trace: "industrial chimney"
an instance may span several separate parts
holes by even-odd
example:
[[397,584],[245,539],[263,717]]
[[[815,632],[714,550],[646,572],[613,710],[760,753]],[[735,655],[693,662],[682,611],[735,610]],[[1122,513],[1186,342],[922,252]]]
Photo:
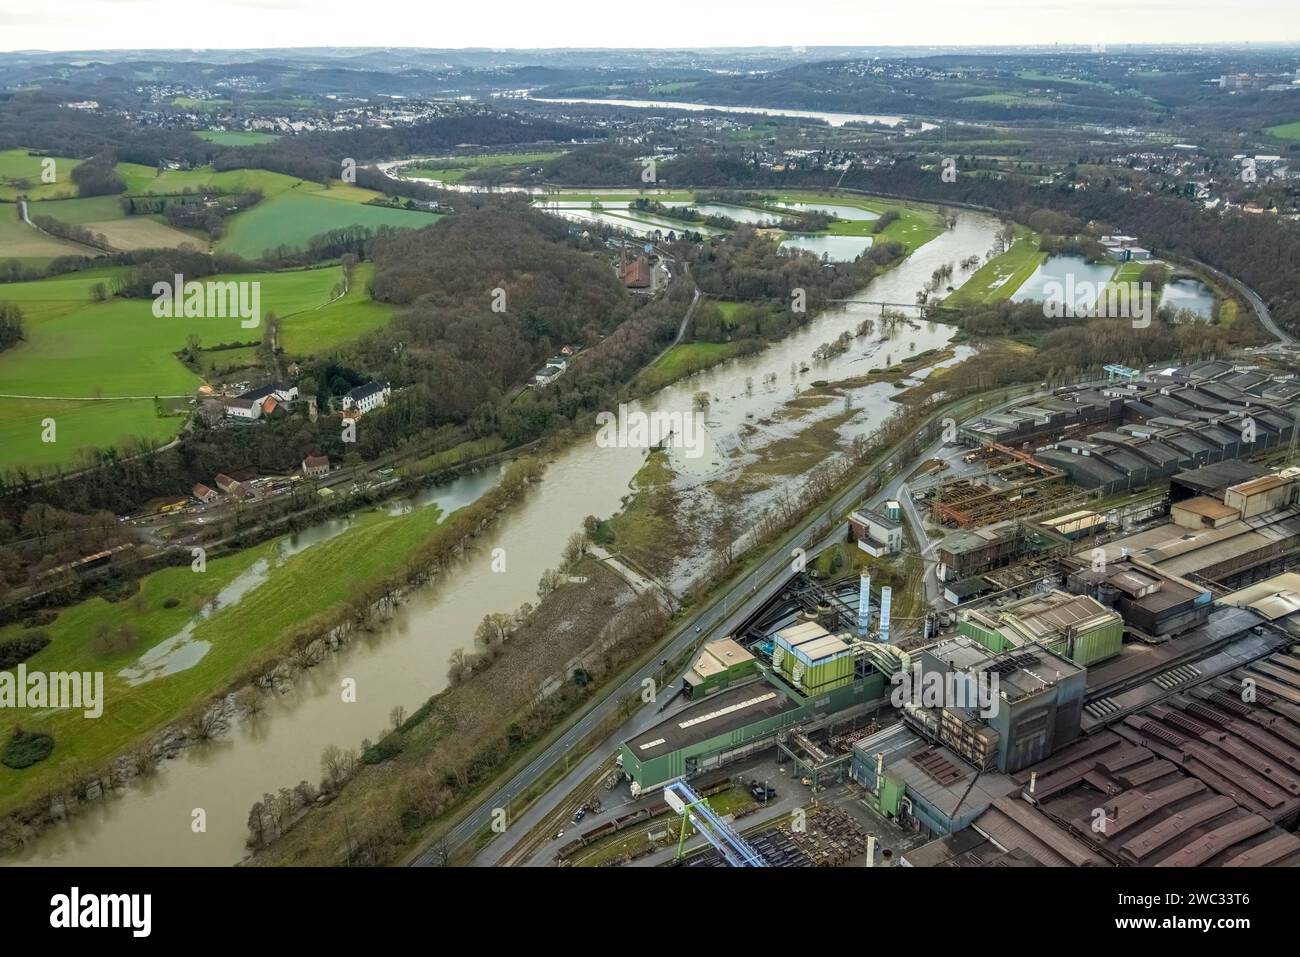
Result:
[[860,577],[860,587],[857,634],[860,639],[865,639],[868,635],[870,615],[870,575],[864,571]]

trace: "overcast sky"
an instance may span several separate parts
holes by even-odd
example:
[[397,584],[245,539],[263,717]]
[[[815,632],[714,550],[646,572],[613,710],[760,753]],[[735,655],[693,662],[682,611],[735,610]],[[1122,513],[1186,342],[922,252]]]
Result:
[[53,50],[323,46],[394,46],[524,48],[551,47],[671,47],[813,45],[913,45],[1070,44],[1281,42],[1300,41],[1300,0],[912,0],[539,0],[490,0],[481,4],[443,0],[43,0],[0,0],[0,50],[44,49]]

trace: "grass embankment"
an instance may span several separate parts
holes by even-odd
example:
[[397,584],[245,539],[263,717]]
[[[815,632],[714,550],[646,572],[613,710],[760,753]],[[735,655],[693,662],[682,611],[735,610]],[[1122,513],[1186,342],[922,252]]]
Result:
[[835,236],[872,236],[878,241],[893,241],[902,245],[909,254],[943,233],[946,227],[942,213],[934,207],[922,204],[864,197],[856,195],[822,191],[794,191],[780,193],[777,198],[778,203],[825,203],[829,206],[841,206],[859,209],[882,216],[889,212],[896,212],[899,216],[879,233],[875,231],[876,219],[836,219],[823,234]]
[[613,548],[658,575],[671,570],[671,564],[665,562],[665,551],[672,552],[671,543],[680,540],[678,500],[672,486],[674,474],[665,451],[652,451],[630,484],[633,492],[625,508],[605,523],[614,536]]
[[[91,771],[185,715],[190,709],[263,669],[289,649],[306,622],[329,620],[372,584],[398,575],[444,521],[435,505],[392,517],[382,508],[357,515],[348,530],[281,560],[278,539],[209,563],[201,574],[188,567],[169,568],[143,578],[137,595],[113,603],[96,596],[65,610],[45,629],[52,643],[26,662],[29,671],[103,671],[105,676],[104,716],[88,721],[79,711],[39,715],[29,709],[0,710],[0,740],[6,740],[16,726],[53,733],[57,744],[52,758],[23,772],[0,769],[0,815],[32,800],[68,776]],[[193,624],[191,640],[211,645],[195,666],[132,687],[119,674],[152,648]],[[198,618],[199,610],[234,582],[235,586],[208,617]],[[24,629],[16,624],[0,630],[0,640],[17,637]],[[233,593],[251,585],[240,599]]]
[[[636,390],[647,393],[654,392],[681,379],[711,367],[743,353],[746,347],[744,343],[738,342],[724,343],[687,341],[671,347],[654,363],[642,372],[635,384]],[[730,303],[722,303],[718,305],[735,305]]]
[[1039,249],[1039,236],[1028,229],[1017,227],[1017,236],[1011,247],[979,268],[961,287],[943,301],[943,305],[956,307],[1004,301],[1010,298],[1048,257]]
[[[115,755],[145,744],[164,727],[199,714],[210,700],[257,677],[305,643],[324,637],[337,623],[364,621],[374,603],[445,560],[523,493],[541,470],[534,461],[522,460],[509,467],[500,482],[473,503],[445,517],[434,504],[393,516],[384,505],[351,516],[342,532],[286,552],[278,539],[208,563],[201,573],[186,567],[165,569],[142,579],[137,593],[116,603],[97,597],[64,609],[46,630],[52,641],[26,663],[30,671],[90,670],[104,672],[105,694],[103,717],[90,721],[77,712],[37,714],[25,709],[0,711],[0,740],[6,740],[15,727],[52,733],[58,743],[52,758],[22,772],[0,771],[0,815],[106,766]],[[193,658],[177,659],[171,673],[149,661],[156,676],[132,686],[119,672],[140,664],[143,654],[183,632],[180,644]],[[17,636],[23,629],[17,624],[0,630],[0,640]]]

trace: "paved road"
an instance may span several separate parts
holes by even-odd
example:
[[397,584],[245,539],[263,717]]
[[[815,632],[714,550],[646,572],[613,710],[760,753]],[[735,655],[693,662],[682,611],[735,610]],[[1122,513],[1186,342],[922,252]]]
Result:
[[1237,279],[1198,261],[1194,261],[1198,265],[1241,294],[1250,303],[1262,325],[1283,345],[1297,345],[1296,340],[1289,334],[1283,331],[1273,320],[1268,306],[1256,292]]
[[[570,760],[573,749],[611,714],[622,699],[641,690],[645,679],[655,679],[660,658],[674,658],[690,646],[733,633],[759,606],[783,590],[791,572],[792,549],[801,548],[810,554],[843,536],[839,527],[815,539],[814,532],[861,502],[868,487],[882,471],[892,474],[891,467],[897,464],[891,458],[826,505],[818,508],[802,521],[781,547],[777,547],[733,588],[685,623],[657,656],[610,691],[561,736],[476,808],[450,832],[446,841],[454,850],[486,828],[494,808],[504,808],[555,763]],[[516,820],[509,822],[506,833],[489,844],[476,858],[475,864],[494,865],[525,835],[551,813],[564,798],[603,763],[620,742],[663,719],[655,706],[641,707],[621,728],[567,769],[567,775]],[[904,477],[915,465],[909,463],[874,496],[871,503],[898,495]],[[440,849],[435,845],[417,854],[412,863],[420,867],[440,864]],[[934,456],[941,443],[936,441],[917,461]],[[938,430],[938,419],[930,427]]]

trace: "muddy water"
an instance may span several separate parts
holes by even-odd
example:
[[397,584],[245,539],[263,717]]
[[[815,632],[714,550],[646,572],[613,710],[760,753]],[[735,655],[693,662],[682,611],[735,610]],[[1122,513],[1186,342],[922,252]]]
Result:
[[[472,648],[475,625],[489,612],[510,610],[536,598],[535,587],[544,570],[557,565],[565,542],[588,514],[607,516],[616,512],[646,454],[641,449],[601,447],[594,438],[576,444],[548,465],[544,480],[488,534],[473,553],[440,582],[413,595],[390,624],[373,635],[357,637],[347,650],[300,676],[294,690],[269,702],[267,710],[215,741],[186,750],[151,777],[86,807],[73,822],[51,828],[15,860],[25,863],[71,865],[227,865],[243,857],[248,809],[264,792],[320,778],[319,756],[328,744],[355,747],[364,736],[375,740],[385,731],[393,705],[402,704],[408,713],[446,684],[447,657],[458,647]],[[951,328],[921,322],[883,343],[878,336],[856,339],[850,351],[823,364],[810,361],[814,348],[879,312],[871,307],[851,305],[824,313],[795,334],[756,355],[734,360],[664,389],[645,403],[645,410],[688,412],[699,390],[715,396],[706,415],[708,435],[704,454],[693,458],[685,448],[672,451],[674,466],[699,479],[719,469],[745,421],[770,414],[813,379],[844,378],[947,342]],[[990,248],[998,223],[990,217],[962,212],[956,225],[869,286],[864,297],[909,303],[938,266]],[[471,476],[437,494],[446,508],[481,495],[484,476]],[[891,410],[883,385],[868,411],[882,415]],[[328,523],[299,537],[297,548],[308,538],[342,533]],[[340,687],[346,677],[356,681],[356,702],[344,702]],[[196,808],[206,812],[206,832],[194,834],[191,825]],[[493,549],[504,549],[505,571],[493,571]]]

